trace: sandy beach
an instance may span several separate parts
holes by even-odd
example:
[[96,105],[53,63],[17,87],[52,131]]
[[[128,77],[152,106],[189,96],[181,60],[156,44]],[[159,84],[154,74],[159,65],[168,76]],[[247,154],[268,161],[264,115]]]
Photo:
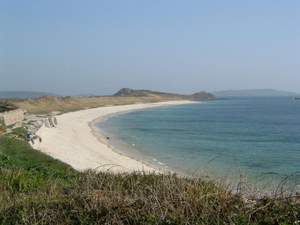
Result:
[[173,105],[188,104],[193,103],[190,101],[167,101],[169,102],[150,103],[116,106],[109,106],[90,109],[67,113],[57,116],[58,124],[56,128],[49,128],[42,126],[36,134],[42,138],[42,142],[40,144],[37,140],[33,146],[34,148],[66,163],[70,165],[75,169],[81,171],[89,169],[93,169],[99,171],[122,172],[142,171],[149,172],[159,171],[143,162],[138,161],[125,155],[120,154],[114,151],[107,143],[104,137],[93,127],[93,123],[101,121],[105,117],[118,113],[124,113],[129,111],[146,109],[149,108]]

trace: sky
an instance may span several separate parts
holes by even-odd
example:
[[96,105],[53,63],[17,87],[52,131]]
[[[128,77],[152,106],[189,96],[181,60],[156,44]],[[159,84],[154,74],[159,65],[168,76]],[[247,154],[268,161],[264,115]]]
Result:
[[185,93],[189,93],[205,90],[209,91],[235,89],[269,88],[300,92],[300,0],[221,0],[217,1],[211,0],[204,1],[200,0],[125,0],[46,0],[42,1],[34,0],[19,1],[15,0],[0,0],[0,90],[16,90],[41,91],[67,95],[94,94],[111,94],[123,87]]

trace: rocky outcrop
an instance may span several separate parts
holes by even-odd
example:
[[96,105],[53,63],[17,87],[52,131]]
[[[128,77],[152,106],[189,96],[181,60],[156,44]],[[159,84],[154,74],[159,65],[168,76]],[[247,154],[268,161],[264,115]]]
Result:
[[10,126],[14,125],[18,127],[22,125],[22,121],[24,120],[24,111],[21,109],[14,109],[12,110],[4,111],[0,113],[0,117],[2,121],[3,121],[5,126]]

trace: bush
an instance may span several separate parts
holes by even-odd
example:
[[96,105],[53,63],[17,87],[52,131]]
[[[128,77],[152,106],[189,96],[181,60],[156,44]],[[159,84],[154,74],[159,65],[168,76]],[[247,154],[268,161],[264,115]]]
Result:
[[26,171],[9,171],[0,175],[10,182],[4,184],[0,182],[0,220],[0,224],[118,224],[130,225],[143,224],[160,224],[164,225],[195,224],[236,224],[240,225],[247,224],[265,225],[272,224],[296,224],[300,219],[300,205],[292,198],[282,197],[257,199],[250,204],[241,195],[232,193],[221,186],[199,179],[193,179],[181,178],[171,174],[163,175],[137,173],[116,175],[108,173],[96,173],[89,171],[71,176],[68,185],[49,177],[41,182],[37,178],[29,177]]
[[27,130],[25,128],[21,127],[13,129],[11,134],[14,135],[19,138],[23,140],[26,140]]
[[1,116],[0,119],[0,135],[6,131],[6,127],[4,121],[4,120]]

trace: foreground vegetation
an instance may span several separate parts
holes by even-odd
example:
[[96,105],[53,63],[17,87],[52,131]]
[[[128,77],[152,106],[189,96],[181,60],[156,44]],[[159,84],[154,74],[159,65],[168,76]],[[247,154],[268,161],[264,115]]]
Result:
[[180,178],[174,175],[160,175],[135,173],[114,175],[109,173],[96,173],[89,171],[81,173],[75,171],[70,167],[39,152],[32,149],[24,140],[24,131],[20,129],[11,134],[0,137],[0,224],[84,224],[88,225],[97,224],[126,224],[130,225],[141,224],[161,224],[165,225],[190,224],[255,224],[259,225],[276,224],[286,225],[291,224],[300,224],[300,205],[295,198],[279,196],[272,198],[265,197],[254,201],[246,201],[241,194],[233,194],[220,185],[199,179],[190,179]]

